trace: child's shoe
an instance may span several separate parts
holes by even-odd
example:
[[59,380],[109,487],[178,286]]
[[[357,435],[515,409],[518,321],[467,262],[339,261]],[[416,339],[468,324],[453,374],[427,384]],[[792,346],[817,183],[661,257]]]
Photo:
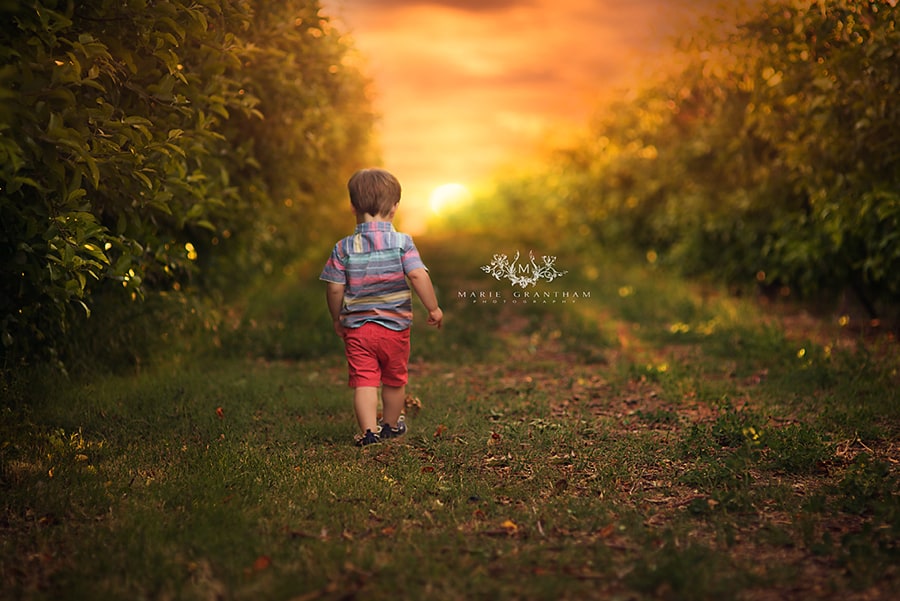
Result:
[[370,430],[366,430],[366,434],[356,440],[356,446],[360,447],[381,442],[381,435],[374,433]]
[[380,439],[387,439],[401,437],[407,432],[407,427],[405,423],[405,418],[402,414],[398,420],[396,427],[391,427],[385,421],[380,422],[380,430],[379,435]]

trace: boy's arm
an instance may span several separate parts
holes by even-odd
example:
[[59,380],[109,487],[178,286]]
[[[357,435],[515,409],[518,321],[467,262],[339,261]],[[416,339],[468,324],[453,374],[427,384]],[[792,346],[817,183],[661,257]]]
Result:
[[331,282],[326,282],[326,297],[328,308],[332,318],[335,331],[338,336],[343,337],[344,329],[340,320],[340,315],[343,304],[344,293],[345,285]]
[[422,268],[418,268],[411,271],[407,274],[411,285],[429,313],[428,324],[433,325],[440,329],[442,325],[443,313],[439,306],[431,280],[426,269]]

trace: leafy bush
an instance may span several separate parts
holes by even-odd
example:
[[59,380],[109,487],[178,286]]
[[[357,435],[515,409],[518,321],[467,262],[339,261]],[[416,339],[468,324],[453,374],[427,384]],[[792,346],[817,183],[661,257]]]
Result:
[[365,81],[346,59],[349,51],[313,1],[295,0],[282,3],[174,0],[156,3],[103,0],[88,3],[41,0],[0,6],[6,24],[0,33],[0,278],[0,335],[6,364],[56,347],[78,312],[89,315],[96,294],[118,294],[122,303],[157,292],[206,287],[224,289],[256,274],[271,275],[286,256],[297,254],[329,231],[347,170],[365,157],[372,118],[364,92]]
[[833,298],[852,290],[873,316],[898,317],[900,254],[900,155],[893,150],[900,145],[900,73],[896,68],[896,50],[900,44],[895,3],[846,1],[804,4],[781,1],[762,2],[733,29],[715,23],[691,34],[681,48],[684,68],[653,83],[601,114],[576,144],[558,151],[545,172],[514,179],[498,187],[498,197],[527,235],[572,237],[574,231],[613,244],[628,244],[690,274],[709,274],[733,284]]

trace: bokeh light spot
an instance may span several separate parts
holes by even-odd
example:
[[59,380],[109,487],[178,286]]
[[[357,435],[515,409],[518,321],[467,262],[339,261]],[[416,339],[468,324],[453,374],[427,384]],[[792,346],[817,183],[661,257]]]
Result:
[[448,183],[439,186],[431,193],[429,202],[432,212],[439,214],[445,212],[449,209],[458,207],[471,199],[471,194],[468,188],[462,184],[456,183]]

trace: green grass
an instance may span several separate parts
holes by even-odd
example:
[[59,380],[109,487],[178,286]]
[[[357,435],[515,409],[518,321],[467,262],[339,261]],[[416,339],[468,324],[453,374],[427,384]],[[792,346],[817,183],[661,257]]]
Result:
[[0,581],[3,599],[397,599],[457,599],[832,599],[887,599],[898,584],[900,517],[898,364],[891,347],[838,337],[841,331],[797,331],[765,308],[672,278],[654,267],[604,259],[601,253],[560,257],[559,264],[570,272],[552,286],[591,291],[590,300],[565,305],[473,303],[455,294],[461,289],[511,290],[479,272],[495,250],[471,245],[459,256],[448,247],[420,247],[440,288],[447,319],[442,332],[415,326],[410,392],[423,406],[409,415],[410,433],[401,440],[358,450],[352,443],[355,427],[343,363],[315,282],[278,285],[251,300],[214,345],[125,374],[66,379],[49,371],[19,377],[0,415]]

